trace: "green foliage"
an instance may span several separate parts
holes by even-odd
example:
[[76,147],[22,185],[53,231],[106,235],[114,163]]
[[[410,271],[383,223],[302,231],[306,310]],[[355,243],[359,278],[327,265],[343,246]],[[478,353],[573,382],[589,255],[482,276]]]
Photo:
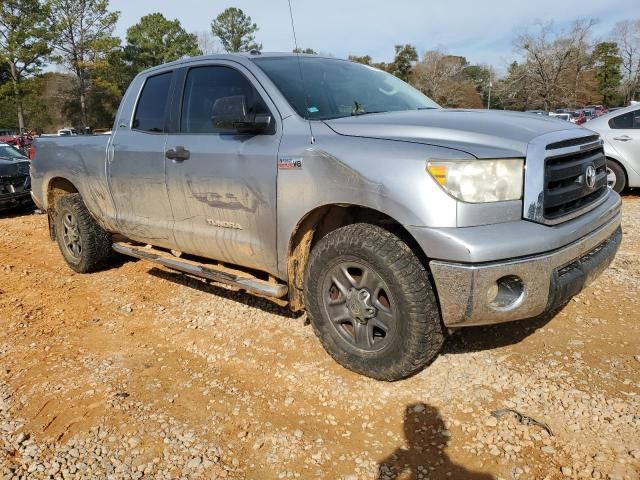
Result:
[[348,55],[348,60],[359,63],[367,65],[372,65],[372,57],[369,55],[362,56]]
[[622,60],[620,56],[618,47],[615,42],[600,42],[594,47],[593,54],[593,58],[596,70],[596,79],[598,92],[601,96],[603,104],[611,106],[617,105],[622,101],[619,90],[622,77],[620,68],[622,64]]
[[418,61],[418,55],[414,46],[408,44],[404,45],[395,45],[395,56],[390,72],[399,78],[405,81],[408,81],[412,70],[413,63]]
[[24,116],[22,109],[22,99],[25,93],[23,86],[24,80],[39,71],[51,49],[49,43],[51,39],[51,34],[47,26],[49,11],[47,7],[41,4],[40,0],[1,0],[0,5],[0,62],[7,66],[10,90],[4,89],[14,100],[19,128],[25,128]]
[[78,81],[77,86],[77,92],[80,105],[81,121],[82,125],[89,125],[86,96],[90,85],[92,71],[102,62],[106,59],[113,50],[119,47],[120,40],[112,35],[120,13],[119,11],[108,11],[109,0],[49,0],[51,11],[51,27],[56,36],[54,41],[55,51],[54,60],[76,75]]
[[251,17],[246,15],[240,8],[230,7],[225,10],[214,19],[211,26],[213,35],[220,39],[224,49],[228,52],[243,52],[255,50],[262,51],[262,45],[255,42],[255,34],[259,29],[256,23],[252,23]]
[[180,59],[186,56],[193,56],[201,54],[198,45],[196,35],[187,32],[177,19],[172,21],[167,19],[160,13],[152,13],[141,18],[139,22],[127,30],[125,52],[126,58],[136,72],[155,66]]
[[313,55],[317,55],[317,53],[314,49],[310,48],[304,48],[306,49],[298,48],[294,48],[296,49],[292,50],[293,53],[304,54]]

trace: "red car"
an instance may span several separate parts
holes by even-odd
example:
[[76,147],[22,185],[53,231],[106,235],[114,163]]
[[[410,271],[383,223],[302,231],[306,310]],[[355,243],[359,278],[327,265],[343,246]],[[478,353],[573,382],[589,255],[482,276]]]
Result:
[[587,118],[584,112],[585,111],[576,110],[578,111],[573,111],[569,114],[571,115],[570,120],[573,123],[577,125],[581,125],[585,123],[587,120]]
[[596,117],[600,116],[606,113],[608,113],[608,110],[606,106],[602,105],[592,105],[585,107],[585,109],[589,109],[594,111]]

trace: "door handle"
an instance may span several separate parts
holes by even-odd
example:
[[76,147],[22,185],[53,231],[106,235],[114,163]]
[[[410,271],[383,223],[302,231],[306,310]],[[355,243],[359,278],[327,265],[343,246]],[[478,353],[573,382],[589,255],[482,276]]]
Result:
[[623,136],[614,137],[614,140],[626,142],[627,141],[633,140],[632,139],[630,136],[626,135],[621,135]]
[[170,149],[165,152],[166,158],[172,160],[181,162],[190,159],[190,152],[182,146],[176,146],[175,149]]

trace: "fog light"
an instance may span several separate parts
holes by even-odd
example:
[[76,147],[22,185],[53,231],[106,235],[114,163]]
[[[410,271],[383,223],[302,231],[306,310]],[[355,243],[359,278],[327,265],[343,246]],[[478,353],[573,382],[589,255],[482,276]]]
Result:
[[522,300],[524,292],[524,286],[522,280],[516,276],[511,275],[502,277],[496,281],[496,284],[488,291],[488,297],[491,307],[496,310],[509,310],[516,307]]

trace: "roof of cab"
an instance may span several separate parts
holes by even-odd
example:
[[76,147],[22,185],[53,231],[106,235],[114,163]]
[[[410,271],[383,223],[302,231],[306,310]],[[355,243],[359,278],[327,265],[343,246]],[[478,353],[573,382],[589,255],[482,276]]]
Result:
[[152,67],[141,72],[139,75],[143,75],[162,69],[174,66],[178,66],[194,62],[206,60],[245,60],[253,58],[278,57],[295,57],[299,56],[310,57],[327,58],[320,55],[300,54],[289,52],[256,52],[244,52],[220,54],[193,56],[195,57],[186,57],[175,61]]

